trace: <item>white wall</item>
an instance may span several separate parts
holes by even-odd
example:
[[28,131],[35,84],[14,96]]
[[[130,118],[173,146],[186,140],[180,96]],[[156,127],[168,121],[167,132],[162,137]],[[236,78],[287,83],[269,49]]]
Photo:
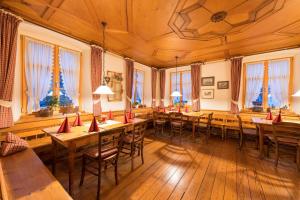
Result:
[[[15,79],[13,95],[13,113],[14,121],[16,121],[20,118],[21,114],[21,103],[22,99],[21,82],[21,43],[20,36],[23,35],[61,46],[71,49],[79,51],[82,53],[82,75],[83,79],[82,84],[82,110],[88,112],[92,112],[93,104],[92,98],[91,79],[91,63],[90,59],[91,55],[91,50],[90,45],[87,44],[58,33],[27,22],[23,22],[19,25],[17,47],[16,66]],[[109,70],[123,73],[123,101],[117,102],[108,102],[106,97],[101,97],[102,103],[102,107],[103,111],[113,110],[121,110],[125,108],[125,62],[123,57],[108,52],[105,55],[105,71]],[[152,97],[151,90],[151,80],[151,68],[148,67],[139,63],[135,62],[134,66],[138,69],[145,71],[145,85],[144,92],[145,90],[144,102],[147,106],[151,106],[151,101]]]

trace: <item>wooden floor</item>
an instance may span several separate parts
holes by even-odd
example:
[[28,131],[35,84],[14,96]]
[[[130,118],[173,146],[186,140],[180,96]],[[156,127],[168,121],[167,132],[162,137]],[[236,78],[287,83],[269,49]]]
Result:
[[[284,162],[280,162],[277,169],[274,167],[272,159],[261,160],[257,158],[258,153],[255,147],[254,143],[248,142],[245,147],[241,152],[237,147],[237,140],[233,139],[229,139],[223,141],[218,137],[212,137],[207,145],[201,138],[194,142],[187,136],[180,142],[175,139],[172,144],[169,139],[158,138],[149,136],[145,140],[145,164],[141,166],[141,161],[138,156],[134,161],[133,171],[131,168],[131,163],[129,159],[125,157],[121,159],[119,167],[119,178],[120,182],[118,186],[114,186],[114,178],[112,169],[103,172],[102,199],[141,199],[145,200],[150,199],[258,199],[300,199],[300,174],[297,170],[292,158],[285,158]],[[76,163],[75,199],[95,199],[96,195],[97,179],[94,175],[87,174],[83,186],[78,187],[81,163],[79,159]],[[63,163],[58,166],[57,178],[67,189],[68,181],[67,164]]]

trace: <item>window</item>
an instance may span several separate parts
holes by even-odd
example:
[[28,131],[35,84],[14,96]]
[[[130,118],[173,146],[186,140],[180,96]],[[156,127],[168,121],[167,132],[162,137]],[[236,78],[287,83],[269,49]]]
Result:
[[289,64],[292,63],[292,58],[288,59],[281,59],[271,60],[253,63],[248,63],[244,65],[244,91],[244,100],[243,104],[245,108],[262,107],[260,108],[267,109],[268,107],[275,108],[290,108],[291,102],[292,83],[291,74],[292,66]]
[[176,74],[175,72],[171,72],[171,91],[170,91],[171,93],[177,89],[183,95],[180,97],[172,97],[172,100],[173,104],[183,103],[185,104],[191,101],[191,71],[179,71],[181,72],[177,72],[177,86],[176,83]]
[[140,70],[135,69],[134,74],[133,90],[132,101],[135,104],[143,104],[144,100],[144,72]]
[[23,41],[24,57],[23,62],[23,94],[22,113],[28,113],[35,112],[52,104],[54,99],[58,101],[59,106],[64,106],[68,105],[79,106],[79,89],[80,67],[80,52],[71,50],[41,41],[26,37],[22,37]]

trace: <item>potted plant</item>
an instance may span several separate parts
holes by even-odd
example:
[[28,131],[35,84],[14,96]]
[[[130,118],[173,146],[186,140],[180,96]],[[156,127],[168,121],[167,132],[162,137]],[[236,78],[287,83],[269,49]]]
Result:
[[58,97],[54,96],[47,96],[46,101],[47,108],[41,109],[39,112],[39,116],[42,117],[46,117],[53,116],[53,112],[56,107],[58,107],[59,104]]

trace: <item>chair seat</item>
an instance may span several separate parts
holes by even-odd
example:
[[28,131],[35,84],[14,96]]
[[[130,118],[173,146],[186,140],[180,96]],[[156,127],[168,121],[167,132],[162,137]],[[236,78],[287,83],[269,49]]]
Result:
[[[102,150],[101,157],[103,159],[108,158],[108,157],[116,155],[118,153],[118,149],[116,148],[110,148]],[[96,148],[91,148],[84,152],[84,155],[94,159],[98,158],[99,154],[99,152],[98,147],[94,147]]]
[[174,126],[179,127],[183,125],[183,123],[174,121],[170,123],[172,124],[170,125]]
[[133,138],[133,135],[131,134],[129,134],[125,136],[123,140],[125,143],[132,143],[134,138],[135,142],[136,141],[141,141],[142,139],[139,135],[135,135]]
[[[293,146],[298,146],[300,142],[299,139],[293,138],[283,137],[279,137],[277,138],[279,143],[288,145]],[[268,135],[268,139],[269,139],[273,142],[275,142],[275,140],[274,136],[270,135]]]

